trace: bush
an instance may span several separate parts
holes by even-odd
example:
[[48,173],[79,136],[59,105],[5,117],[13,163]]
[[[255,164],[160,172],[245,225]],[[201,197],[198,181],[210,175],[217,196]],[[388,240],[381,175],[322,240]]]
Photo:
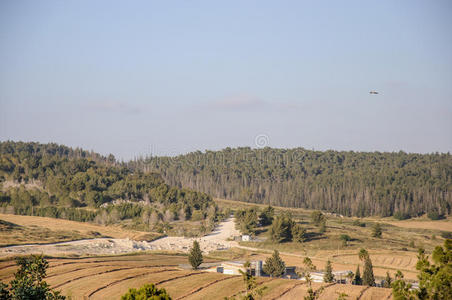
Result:
[[395,212],[397,213],[394,213],[393,217],[398,220],[404,220],[409,219],[412,217],[409,214],[400,212]]
[[437,210],[432,210],[434,211],[431,211],[427,213],[427,217],[432,220],[439,220],[444,218],[444,215],[440,214]]
[[362,222],[358,219],[354,220],[352,224],[354,225],[352,226],[365,227],[366,227],[366,224]]
[[48,284],[43,280],[46,276],[46,271],[48,267],[48,262],[44,259],[42,255],[33,255],[26,257],[20,257],[16,258],[16,262],[19,267],[18,271],[14,275],[15,279],[10,282],[10,286],[0,282],[0,300],[6,300],[15,299],[19,300],[23,299],[44,300],[62,300],[66,298],[60,294],[60,292],[52,290]]
[[442,231],[441,233],[441,237],[442,237],[446,239],[452,239],[452,232],[450,232]]
[[121,297],[121,300],[148,300],[146,299],[155,300],[171,300],[171,297],[169,296],[164,288],[160,289],[159,289],[153,284],[146,284],[139,289],[138,290],[133,288],[131,289],[125,294]]

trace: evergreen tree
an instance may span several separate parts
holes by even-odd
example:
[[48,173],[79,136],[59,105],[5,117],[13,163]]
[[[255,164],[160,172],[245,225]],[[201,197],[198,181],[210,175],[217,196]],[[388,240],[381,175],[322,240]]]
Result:
[[305,229],[299,224],[295,224],[292,228],[291,232],[292,234],[292,239],[294,242],[301,243],[305,241],[306,235],[306,229]]
[[375,223],[375,224],[372,229],[372,237],[374,237],[381,238],[382,236],[382,229],[380,223]]
[[311,212],[311,221],[314,225],[318,226],[322,226],[321,225],[326,219],[325,215],[320,211],[318,210]]
[[328,260],[326,264],[326,266],[325,273],[323,278],[325,283],[330,283],[334,281],[334,276],[332,272],[332,266],[330,260]]
[[386,276],[384,280],[383,287],[387,288],[391,288],[392,280],[388,271],[386,272]]
[[285,241],[290,241],[292,238],[292,227],[293,227],[295,223],[294,222],[289,215],[283,215],[277,216],[274,220],[270,229],[270,236],[272,241],[279,243]]
[[358,264],[357,269],[355,273],[355,277],[354,275],[353,282],[351,282],[355,285],[362,285],[363,283],[362,284],[362,279],[361,277],[359,265]]
[[375,284],[375,280],[374,276],[372,263],[370,257],[367,257],[365,260],[363,275],[363,285],[372,286],[376,285]]
[[281,277],[285,272],[285,265],[284,261],[280,258],[278,250],[274,250],[272,256],[266,259],[263,269],[264,272],[272,277]]
[[192,268],[196,270],[200,266],[203,261],[202,251],[201,251],[199,243],[195,240],[191,249],[190,250],[188,258],[189,260],[190,265],[191,263]]
[[420,272],[418,276],[419,280],[419,286],[418,297],[422,299],[452,299],[452,239],[445,239],[443,247],[439,246],[436,246],[432,254],[433,265],[425,254],[424,249],[419,249],[418,260],[416,267]]
[[271,206],[267,206],[261,213],[259,216],[260,220],[260,224],[263,226],[271,225],[273,221],[274,217],[274,208]]
[[[395,275],[395,279],[393,283],[391,284],[392,288],[393,299],[396,300],[418,300],[419,298],[415,296],[417,295],[416,294],[412,289],[412,285],[408,283],[407,283],[403,280],[404,276],[402,272],[398,270]],[[425,297],[421,297],[420,299],[429,299],[430,298]]]

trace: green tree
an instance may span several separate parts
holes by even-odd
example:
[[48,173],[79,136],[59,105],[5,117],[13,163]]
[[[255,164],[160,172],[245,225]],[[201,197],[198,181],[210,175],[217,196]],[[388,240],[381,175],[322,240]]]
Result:
[[202,252],[200,248],[199,242],[195,240],[194,242],[193,240],[193,245],[191,249],[190,250],[188,258],[189,262],[194,270],[198,269],[198,267],[202,264],[203,260]]
[[326,221],[326,217],[325,216],[321,211],[317,210],[311,213],[311,221],[314,225],[319,226],[324,222]]
[[[395,275],[395,279],[393,283],[391,284],[392,288],[393,299],[396,300],[417,300],[416,294],[412,289],[412,285],[408,283],[407,283],[403,280],[404,276],[402,272],[398,270]],[[427,298],[420,298],[423,299],[429,299]]]
[[351,237],[349,235],[345,234],[341,234],[340,237],[341,242],[342,240],[342,244],[345,248],[347,245],[348,241],[352,240],[351,239]]
[[256,283],[256,279],[253,275],[252,277],[251,269],[251,265],[249,261],[247,261],[244,265],[245,269],[245,273],[241,270],[238,271],[242,274],[242,277],[246,287],[246,294],[240,298],[243,300],[253,300],[258,299],[261,295],[262,297],[263,292],[266,288],[266,286],[265,286],[258,288],[257,281]]
[[326,264],[325,273],[323,279],[325,283],[330,283],[334,281],[334,276],[332,272],[332,266],[330,260],[328,260]]
[[374,276],[372,263],[370,257],[368,256],[365,260],[364,264],[363,279],[363,285],[372,286],[376,285],[375,284],[375,280]]
[[267,206],[267,207],[263,209],[259,216],[260,220],[260,224],[263,226],[271,225],[273,221],[274,217],[274,208],[271,206]]
[[452,299],[452,239],[445,239],[443,247],[439,246],[435,247],[432,256],[433,263],[430,263],[429,258],[425,255],[425,251],[423,249],[419,249],[418,260],[416,267],[420,272],[418,276],[419,280],[419,288],[418,297],[422,299]]
[[127,293],[122,296],[121,295],[121,300],[171,300],[171,298],[168,294],[164,288],[158,289],[155,285],[151,283],[152,284],[146,284],[140,288],[139,289],[131,288]]
[[374,237],[381,238],[382,236],[382,229],[380,223],[375,223],[375,224],[372,229],[372,237]]
[[263,269],[264,272],[272,277],[281,277],[285,272],[285,265],[284,261],[280,258],[279,252],[275,249],[272,255],[272,256],[266,259]]
[[31,299],[36,300],[61,300],[66,298],[61,295],[59,291],[52,290],[48,284],[43,280],[46,276],[46,271],[48,267],[48,262],[44,259],[42,255],[32,255],[25,257],[20,257],[16,258],[16,262],[19,267],[18,271],[14,274],[14,278],[10,283],[10,288],[5,284],[1,283],[0,290],[1,299],[27,300]]
[[386,275],[386,276],[384,280],[383,287],[387,288],[391,288],[392,281],[392,277],[391,279],[389,272],[387,270]]
[[294,222],[289,215],[283,214],[284,215],[277,216],[274,220],[270,229],[270,234],[271,240],[275,242],[280,243],[284,241],[290,241],[292,238],[292,227],[293,227],[295,223]]
[[362,285],[362,280],[360,272],[360,268],[358,264],[352,283],[355,285]]
[[303,228],[301,224],[296,224],[292,226],[291,232],[292,236],[292,240],[295,242],[300,243],[304,242],[306,238],[306,229]]

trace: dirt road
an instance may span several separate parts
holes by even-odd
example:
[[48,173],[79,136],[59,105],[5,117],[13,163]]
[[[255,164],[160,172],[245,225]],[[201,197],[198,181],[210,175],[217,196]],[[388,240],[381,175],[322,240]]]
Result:
[[0,257],[9,256],[20,254],[42,253],[50,255],[90,255],[95,254],[99,255],[116,254],[122,254],[134,252],[157,250],[165,251],[188,252],[195,239],[199,241],[201,248],[204,253],[208,253],[212,251],[226,249],[238,246],[238,243],[227,239],[240,234],[235,228],[234,220],[231,218],[219,224],[213,232],[201,238],[165,237],[151,242],[141,241],[136,241],[128,239],[118,239],[102,238],[50,244],[42,245],[28,245],[12,246],[0,248]]

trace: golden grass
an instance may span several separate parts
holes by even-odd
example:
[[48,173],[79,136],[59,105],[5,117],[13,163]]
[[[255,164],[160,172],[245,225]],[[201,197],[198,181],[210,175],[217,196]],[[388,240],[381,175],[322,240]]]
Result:
[[128,238],[138,240],[146,239],[151,240],[158,236],[158,233],[143,232],[139,231],[125,229],[118,226],[104,226],[83,222],[78,222],[60,219],[32,216],[26,216],[6,214],[0,214],[0,220],[16,225],[10,230],[0,230],[0,245],[15,244],[38,243],[50,243],[88,238],[92,238],[100,236],[106,236],[114,238]]
[[[139,254],[141,255],[115,256],[69,259],[63,258],[50,258],[47,281],[50,285],[75,300],[87,297],[91,299],[118,299],[131,288],[138,288],[147,283],[156,283],[158,287],[164,287],[174,299],[222,299],[227,296],[239,295],[245,287],[241,276],[233,276],[215,273],[207,273],[196,271],[178,269],[176,265],[187,262],[187,257],[180,255],[171,255]],[[297,299],[304,295],[307,289],[306,284],[296,280],[275,279],[260,277],[257,282],[267,287],[263,299],[273,299],[283,295],[282,299]],[[325,289],[325,297],[320,299],[333,299],[337,298],[324,298],[328,295],[336,295],[335,292],[344,290],[351,295],[358,295],[364,287],[347,285],[335,285]],[[12,261],[1,261],[0,266],[0,277],[11,279],[16,267],[11,267]],[[374,299],[378,296],[386,297],[391,291],[387,289],[373,288],[364,293],[364,299]],[[314,289],[318,288],[324,284],[313,284]]]

